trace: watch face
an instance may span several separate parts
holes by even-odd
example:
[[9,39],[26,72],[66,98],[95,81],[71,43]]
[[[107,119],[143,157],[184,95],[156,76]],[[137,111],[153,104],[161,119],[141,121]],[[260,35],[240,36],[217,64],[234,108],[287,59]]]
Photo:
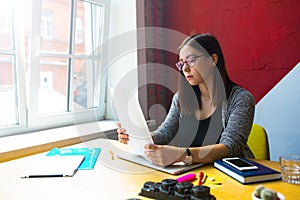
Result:
[[191,153],[189,149],[190,148],[186,148],[186,156],[183,161],[186,165],[188,165],[192,164],[192,158]]
[[188,165],[192,164],[192,156],[186,156],[183,162]]

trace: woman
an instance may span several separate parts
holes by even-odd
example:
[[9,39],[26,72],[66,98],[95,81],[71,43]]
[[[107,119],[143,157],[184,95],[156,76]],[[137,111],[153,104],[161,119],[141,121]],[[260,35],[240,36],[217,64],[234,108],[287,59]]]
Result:
[[[168,114],[165,120],[159,128],[152,133],[152,137],[155,144],[151,144],[145,145],[145,154],[154,164],[165,166],[172,164],[176,162],[183,161],[187,164],[198,163],[211,163],[215,160],[227,157],[254,157],[247,144],[247,140],[252,126],[254,114],[255,104],[253,96],[246,90],[231,81],[226,71],[224,59],[222,51],[218,41],[214,36],[207,34],[194,35],[185,39],[179,49],[179,62],[175,64],[182,75],[180,79],[179,90],[173,97],[171,106]],[[129,139],[128,132],[117,123],[119,141],[126,144]],[[206,140],[211,136],[210,143]]]

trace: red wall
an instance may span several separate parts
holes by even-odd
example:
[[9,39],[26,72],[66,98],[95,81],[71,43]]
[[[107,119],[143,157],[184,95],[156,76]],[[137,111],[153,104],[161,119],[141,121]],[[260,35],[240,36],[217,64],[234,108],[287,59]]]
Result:
[[219,39],[225,55],[226,65],[231,79],[253,93],[257,102],[300,61],[300,1],[298,0],[228,0],[224,1],[220,0],[165,0],[165,27],[171,29],[176,30],[188,35],[194,33],[212,33]]

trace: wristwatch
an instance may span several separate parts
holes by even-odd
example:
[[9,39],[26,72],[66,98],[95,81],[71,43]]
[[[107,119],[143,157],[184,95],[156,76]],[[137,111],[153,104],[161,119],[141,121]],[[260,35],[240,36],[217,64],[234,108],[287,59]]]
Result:
[[190,151],[189,148],[186,148],[186,155],[183,161],[185,164],[186,165],[191,165],[193,161],[193,159]]

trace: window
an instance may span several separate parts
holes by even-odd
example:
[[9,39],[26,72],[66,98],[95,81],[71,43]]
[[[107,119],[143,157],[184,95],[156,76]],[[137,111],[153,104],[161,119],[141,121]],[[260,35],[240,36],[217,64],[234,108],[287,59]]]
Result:
[[[16,0],[10,1],[0,0],[0,98],[1,102],[0,109],[0,136],[5,135],[60,126],[99,120],[103,119],[105,112],[104,96],[105,92],[103,83],[100,88],[96,79],[101,75],[101,43],[108,37],[108,22],[109,0]],[[30,5],[34,5],[34,9],[30,9]]]
[[24,104],[25,100],[24,89],[21,85],[22,80],[24,80],[24,72],[22,75],[22,70],[24,65],[19,62],[22,56],[21,52],[21,48],[20,41],[16,40],[18,36],[17,34],[21,35],[19,26],[17,26],[18,10],[13,9],[15,1],[10,1],[0,0],[0,15],[1,19],[0,24],[0,88],[0,98],[1,102],[0,107],[0,128],[5,126],[7,130],[14,130],[18,127],[14,126],[17,124],[23,124],[24,118],[25,117],[23,114],[25,110]]
[[54,36],[54,32],[53,34],[54,28],[54,19],[53,12],[52,12],[48,10],[42,10],[41,23],[41,36],[45,38],[50,38]]
[[78,17],[76,17],[76,25],[75,40],[76,44],[82,43],[84,40],[84,35],[83,22],[82,18]]

